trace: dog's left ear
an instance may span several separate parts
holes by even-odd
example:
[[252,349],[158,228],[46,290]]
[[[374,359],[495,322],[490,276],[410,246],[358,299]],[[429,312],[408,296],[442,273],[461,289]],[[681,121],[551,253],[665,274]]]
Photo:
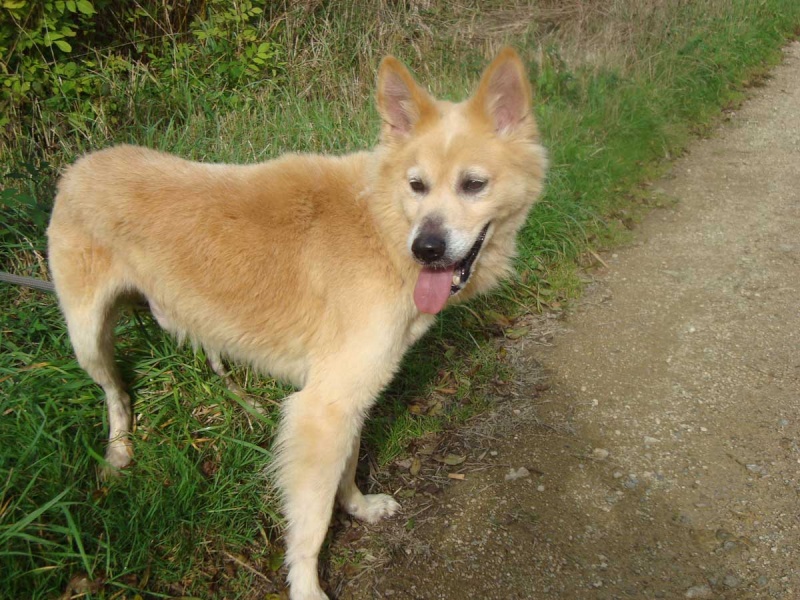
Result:
[[484,72],[477,89],[470,101],[472,107],[488,119],[496,132],[501,135],[509,135],[519,133],[527,134],[531,137],[536,136],[536,128],[531,111],[531,89],[523,63],[516,51],[506,46]]

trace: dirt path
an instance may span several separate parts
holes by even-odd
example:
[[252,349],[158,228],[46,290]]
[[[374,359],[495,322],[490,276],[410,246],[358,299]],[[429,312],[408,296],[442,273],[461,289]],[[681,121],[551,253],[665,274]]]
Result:
[[[800,598],[800,43],[794,43],[772,79],[711,139],[698,142],[658,187],[678,201],[674,208],[655,211],[640,228],[635,245],[606,258],[609,266],[548,344],[541,332],[517,349],[529,381],[520,382],[515,400],[438,452],[465,453],[464,464],[443,468],[466,474],[440,494],[420,490],[404,502],[404,516],[354,544],[366,548],[365,569],[339,590],[339,598],[513,599],[712,598]],[[526,467],[531,474],[507,481],[508,470]],[[399,468],[398,488],[414,479]],[[540,365],[544,366],[548,382],[542,386]]]

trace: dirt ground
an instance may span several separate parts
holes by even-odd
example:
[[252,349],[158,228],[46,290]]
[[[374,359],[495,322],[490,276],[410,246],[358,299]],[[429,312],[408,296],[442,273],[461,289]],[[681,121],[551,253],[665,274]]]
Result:
[[402,515],[375,529],[349,523],[340,527],[332,547],[332,593],[341,600],[384,598],[459,599],[800,598],[800,86],[800,43],[792,44],[770,80],[710,139],[698,141],[665,180],[653,184],[656,193],[676,199],[671,208],[655,210],[638,230],[633,246],[609,254],[586,294],[565,320],[536,318],[535,333],[512,348],[522,375],[493,413],[459,433],[420,445],[412,458],[393,467],[387,485],[404,505]]

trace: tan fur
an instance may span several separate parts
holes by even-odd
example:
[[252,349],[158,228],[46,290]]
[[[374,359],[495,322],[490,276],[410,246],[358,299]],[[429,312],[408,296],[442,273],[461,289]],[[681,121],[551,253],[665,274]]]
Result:
[[[460,301],[491,288],[510,270],[516,235],[541,188],[546,163],[530,110],[530,91],[518,55],[508,48],[488,67],[473,98],[461,104],[434,101],[396,59],[385,58],[379,75],[378,106],[384,123],[380,144],[375,150],[341,157],[289,155],[261,164],[244,166],[197,163],[139,147],[120,146],[86,155],[69,168],[61,179],[48,235],[52,272],[78,360],[106,393],[110,417],[110,441],[106,456],[109,473],[130,463],[130,402],[114,365],[112,330],[115,302],[128,292],[145,295],[159,323],[172,333],[204,347],[217,365],[221,354],[293,383],[300,389],[285,400],[275,462],[276,479],[284,495],[289,581],[293,600],[326,598],[317,581],[317,559],[336,496],[346,511],[372,523],[399,508],[389,495],[363,496],[354,483],[361,426],[370,407],[395,372],[404,353],[431,325],[435,316],[419,312],[412,297],[420,266],[410,252],[411,237],[421,221],[432,215],[442,219],[455,248],[470,248],[486,223],[492,224],[465,288],[449,301]],[[489,178],[486,190],[467,198],[458,189],[464,170],[476,168]],[[409,191],[408,170],[422,173],[431,186],[423,199]]]

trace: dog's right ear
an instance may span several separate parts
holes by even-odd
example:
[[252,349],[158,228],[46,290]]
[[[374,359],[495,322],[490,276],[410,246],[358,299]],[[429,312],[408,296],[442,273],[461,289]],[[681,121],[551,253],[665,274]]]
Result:
[[429,94],[416,83],[413,77],[400,61],[390,55],[382,60],[378,76],[377,107],[383,122],[382,131],[382,142],[401,142],[410,136],[412,132],[424,122],[436,117],[437,111],[434,101]]

